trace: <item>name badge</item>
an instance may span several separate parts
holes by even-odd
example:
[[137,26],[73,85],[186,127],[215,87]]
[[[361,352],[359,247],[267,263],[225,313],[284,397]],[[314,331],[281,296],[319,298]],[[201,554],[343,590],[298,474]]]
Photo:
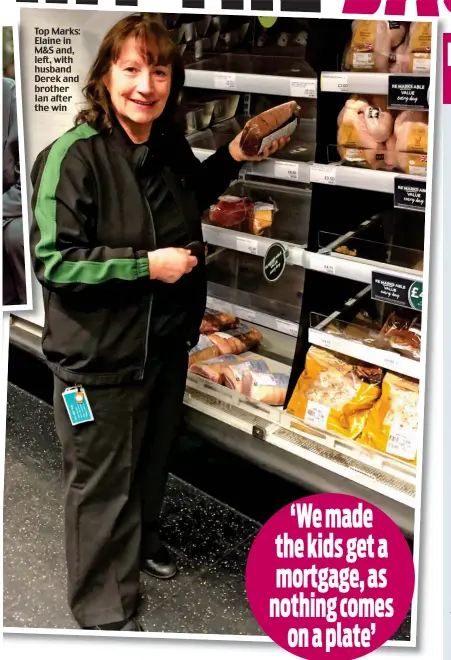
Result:
[[94,421],[94,417],[84,388],[80,386],[75,386],[77,387],[67,388],[62,395],[68,414],[70,421],[73,426],[84,423]]

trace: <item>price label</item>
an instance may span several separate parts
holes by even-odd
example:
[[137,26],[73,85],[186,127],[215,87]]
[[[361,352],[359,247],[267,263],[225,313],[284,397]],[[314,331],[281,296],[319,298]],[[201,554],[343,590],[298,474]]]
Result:
[[216,89],[235,90],[236,88],[236,75],[233,73],[216,73],[214,77],[214,86]]
[[382,366],[387,369],[397,371],[401,370],[400,369],[400,361],[398,357],[399,356],[389,355],[388,356],[384,356],[382,360]]
[[294,323],[279,319],[276,319],[276,329],[277,331],[291,336],[297,338],[298,334],[298,326]]
[[310,254],[310,268],[319,272],[325,273],[329,275],[335,275],[335,264],[331,261],[331,257],[314,254]]
[[329,185],[336,185],[336,166],[331,165],[314,164],[310,166],[310,183],[319,183]]
[[274,174],[275,178],[287,180],[298,180],[299,172],[299,164],[295,162],[285,161],[275,161],[274,170]]
[[316,337],[317,337],[317,341],[315,342],[323,348],[327,349],[331,349],[332,347],[332,343],[331,339],[323,334],[319,333]]
[[238,251],[254,255],[258,255],[258,240],[242,237],[238,237],[236,243]]
[[308,80],[290,79],[290,97],[317,98],[317,80]]
[[255,322],[256,318],[256,312],[247,308],[236,306],[236,314],[238,318],[252,322]]
[[321,87],[322,91],[329,92],[348,92],[349,90],[348,76],[340,74],[323,74],[321,80]]

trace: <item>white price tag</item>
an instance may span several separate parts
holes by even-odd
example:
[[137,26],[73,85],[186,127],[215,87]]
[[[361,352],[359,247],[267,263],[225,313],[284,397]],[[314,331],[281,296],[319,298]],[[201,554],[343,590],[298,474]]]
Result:
[[305,422],[310,425],[323,430],[327,430],[327,423],[330,412],[330,409],[326,406],[317,402],[308,401],[307,407],[305,415]]
[[214,76],[214,86],[216,89],[235,90],[236,88],[236,77],[234,73],[216,73]]
[[236,306],[236,314],[239,319],[246,320],[251,322],[255,322],[256,316],[256,312],[253,311],[242,307]]
[[409,428],[403,428],[397,424],[393,424],[390,430],[389,438],[387,443],[386,452],[407,460],[414,460],[417,452],[417,435],[413,429]]
[[318,183],[330,185],[336,185],[336,166],[332,165],[320,164],[314,164],[310,166],[310,183]]
[[310,80],[294,79],[290,79],[290,97],[317,98],[317,80],[314,79]]
[[294,323],[280,319],[276,319],[276,330],[284,334],[297,338],[298,334],[298,326]]
[[335,275],[335,264],[331,260],[334,258],[327,255],[324,256],[316,254],[310,254],[309,256],[310,268],[319,272],[323,272],[330,275]]
[[331,350],[332,346],[332,342],[331,338],[321,333],[318,333],[315,337],[315,343],[325,349]]
[[339,74],[323,74],[321,80],[321,87],[322,91],[329,92],[348,92],[349,88],[348,79],[348,75]]
[[258,254],[258,240],[242,237],[238,237],[236,242],[236,246],[238,251],[254,255]]
[[299,164],[295,162],[287,161],[275,161],[274,168],[274,177],[286,180],[298,180],[299,172]]
[[387,355],[383,357],[382,362],[382,366],[387,369],[395,371],[398,371],[400,368],[400,361],[398,356],[394,355]]

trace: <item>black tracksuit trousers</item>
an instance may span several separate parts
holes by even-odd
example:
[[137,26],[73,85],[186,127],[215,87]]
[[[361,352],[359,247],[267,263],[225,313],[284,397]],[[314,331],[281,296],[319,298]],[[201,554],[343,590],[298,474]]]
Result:
[[81,628],[120,621],[133,615],[137,609],[141,558],[158,547],[158,524],[168,472],[168,458],[172,441],[177,434],[182,412],[188,360],[187,348],[173,346],[148,356],[146,377],[142,382],[117,386],[87,386],[85,390],[95,421],[71,426],[62,395],[68,385],[55,376],[54,391],[54,411],[56,427],[63,451],[63,475],[65,490],[65,525],[68,580],[68,603]]

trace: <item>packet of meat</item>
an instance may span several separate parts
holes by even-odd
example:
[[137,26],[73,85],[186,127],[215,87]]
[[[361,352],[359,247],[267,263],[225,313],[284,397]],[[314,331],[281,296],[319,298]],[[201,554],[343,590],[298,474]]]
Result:
[[209,218],[212,223],[218,225],[225,227],[230,227],[242,224],[244,222],[248,219],[252,203],[248,199],[230,195],[224,195],[219,198],[218,202],[210,207],[209,214]]
[[201,335],[198,344],[190,351],[189,356],[189,368],[193,364],[207,360],[219,356],[219,349],[217,345],[213,342],[205,335]]
[[274,140],[278,140],[282,138],[291,136],[297,127],[301,109],[295,101],[290,101],[265,111],[249,120],[244,127],[240,140],[240,147],[246,155],[252,157],[262,153],[265,148],[270,146]]
[[223,381],[225,386],[239,392],[253,400],[273,406],[282,406],[285,400],[289,382],[289,376],[284,373],[273,372],[267,362],[263,358],[258,358],[227,365],[223,371]]
[[265,230],[272,226],[274,214],[278,211],[276,204],[273,202],[255,202],[250,210],[250,232],[256,235],[262,235]]
[[238,326],[239,322],[236,316],[223,312],[216,312],[213,310],[207,309],[205,313],[202,321],[200,330],[201,334],[209,334],[223,330],[236,328]]
[[261,333],[257,330],[253,328],[248,329],[242,326],[230,331],[227,333],[219,332],[209,335],[209,339],[217,346],[220,355],[234,354],[237,355],[249,350],[256,348],[260,344],[262,337]]
[[417,449],[419,438],[419,421],[418,417],[419,389],[419,382],[413,379],[388,372],[383,380],[381,397],[371,411],[364,429],[358,442],[412,464],[416,464]]
[[223,380],[223,373],[225,368],[230,365],[240,364],[240,357],[235,355],[225,355],[219,357],[213,358],[204,362],[195,363],[190,366],[189,371],[206,379],[217,384],[222,384]]
[[388,318],[381,331],[389,343],[390,348],[408,358],[419,360],[421,353],[421,320],[418,315],[412,319],[403,318],[394,311]]

